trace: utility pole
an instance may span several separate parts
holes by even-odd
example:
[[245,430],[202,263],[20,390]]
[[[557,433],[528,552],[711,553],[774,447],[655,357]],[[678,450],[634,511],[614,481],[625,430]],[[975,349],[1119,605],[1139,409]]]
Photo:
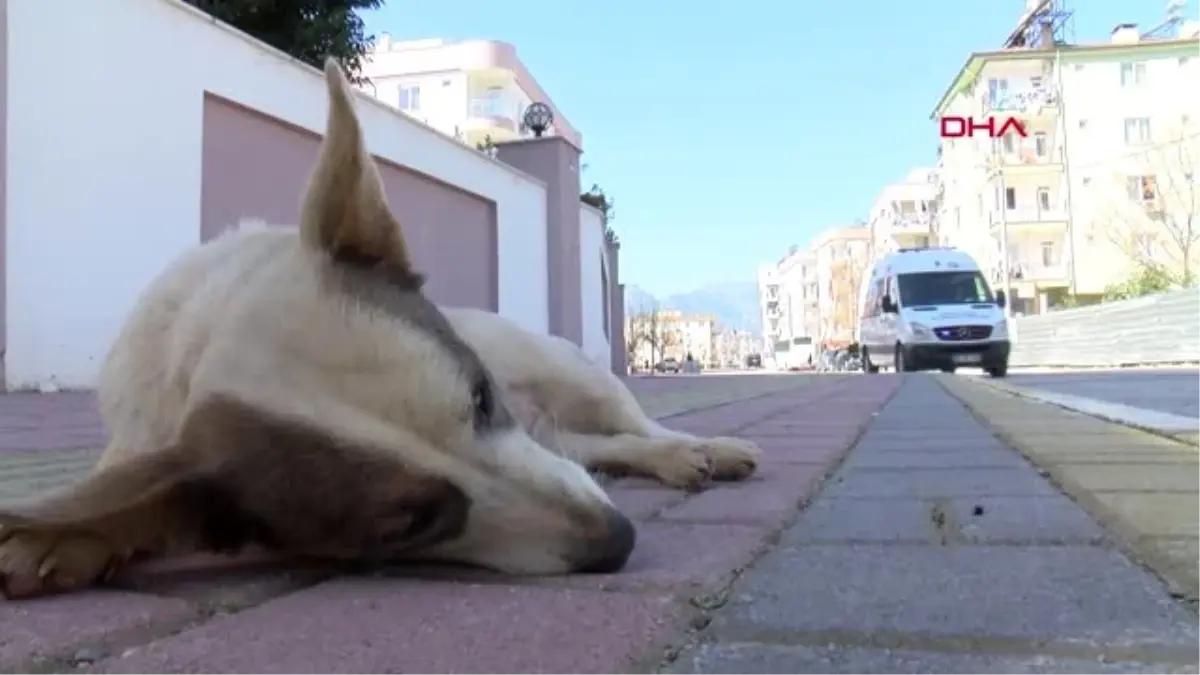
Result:
[[1061,48],[1055,48],[1055,92],[1057,100],[1057,111],[1062,134],[1060,151],[1063,168],[1063,180],[1065,184],[1065,199],[1067,228],[1066,233],[1068,252],[1068,278],[1070,295],[1075,296],[1077,292],[1076,249],[1073,198],[1073,189],[1070,170],[1070,158],[1068,140],[1068,123],[1065,103]]
[[1002,285],[1006,298],[1004,309],[1005,317],[1010,319],[1012,306],[1011,293],[1011,273],[1009,255],[1009,238],[1007,212],[1008,208],[1006,190],[1003,169],[999,168],[996,172],[999,182],[999,193],[1001,197],[1000,211],[1001,223],[1001,257]]

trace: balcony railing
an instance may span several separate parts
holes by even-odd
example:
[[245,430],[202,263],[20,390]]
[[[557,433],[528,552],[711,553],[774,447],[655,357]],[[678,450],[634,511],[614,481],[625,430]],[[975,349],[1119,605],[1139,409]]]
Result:
[[1067,220],[1066,209],[1059,207],[1053,208],[1034,207],[1007,209],[1002,212],[996,210],[990,214],[992,227],[997,227],[1006,221],[1010,225],[1033,223],[1049,223]]
[[473,97],[469,100],[469,116],[477,118],[497,118],[504,119],[514,122],[519,118],[518,103],[505,95],[489,95]]
[[916,231],[924,232],[929,230],[932,222],[931,214],[924,212],[911,212],[907,213],[891,213],[886,216],[884,221],[889,227],[891,231],[903,231],[905,232]]
[[1053,145],[1052,139],[1047,138],[1039,141],[1033,138],[1029,138],[1006,148],[1001,141],[997,141],[993,156],[996,162],[1005,166],[1046,166],[1061,163],[1061,149]]
[[986,111],[1001,112],[1033,112],[1040,108],[1057,104],[1057,93],[1053,81],[1046,79],[1035,82],[1031,80],[1015,81],[1010,79],[1008,88],[984,94],[984,107]]

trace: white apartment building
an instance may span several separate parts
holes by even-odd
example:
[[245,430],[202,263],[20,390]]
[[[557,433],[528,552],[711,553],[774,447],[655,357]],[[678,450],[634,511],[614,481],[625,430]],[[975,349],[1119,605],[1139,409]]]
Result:
[[1181,255],[1171,231],[1196,216],[1195,183],[1198,43],[1196,24],[1190,21],[1176,39],[1142,39],[1135,25],[1118,25],[1107,43],[1069,46],[1061,49],[1011,49],[971,54],[935,109],[934,120],[947,115],[996,120],[997,129],[1011,116],[1024,126],[1028,136],[1011,133],[992,139],[985,130],[968,137],[942,140],[935,180],[935,234],[940,242],[964,248],[988,268],[993,281],[1007,287],[1014,313],[1042,313],[1070,294],[1086,302],[1100,297],[1108,286],[1126,280],[1137,268],[1132,258],[1149,255],[1162,262]]
[[852,343],[857,317],[857,298],[862,279],[870,259],[871,230],[865,225],[827,229],[817,235],[807,247],[793,246],[785,256],[775,263],[763,266],[759,271],[759,298],[764,330],[763,355],[773,358],[777,366],[801,365],[812,346],[818,347],[823,344],[842,345]]
[[440,131],[473,146],[483,145],[489,137],[495,143],[532,135],[522,124],[523,113],[533,101],[550,105],[555,120],[547,133],[562,136],[577,147],[582,148],[582,138],[519,59],[513,46],[503,42],[483,40],[452,42],[439,39],[395,41],[386,33],[379,37],[363,62],[362,75],[369,80],[361,89]]
[[765,359],[773,353],[775,344],[779,340],[782,333],[782,292],[777,267],[774,263],[759,267],[757,275],[759,304],[763,334],[762,353]]
[[786,255],[774,264],[765,267],[760,272],[760,308],[763,314],[764,338],[764,353],[769,354],[783,350],[794,344],[800,346],[814,342],[819,328],[819,317],[816,258],[810,250],[794,245]]
[[868,225],[870,230],[872,259],[881,257],[900,248],[925,247],[933,243],[933,220],[935,209],[935,198],[934,171],[930,168],[915,168],[900,182],[886,186],[872,205]]

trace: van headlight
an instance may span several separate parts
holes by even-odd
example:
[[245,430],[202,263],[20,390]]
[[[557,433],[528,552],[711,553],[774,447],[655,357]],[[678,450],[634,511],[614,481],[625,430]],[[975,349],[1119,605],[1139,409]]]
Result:
[[935,338],[934,334],[930,328],[922,324],[913,322],[908,325],[913,336],[913,337],[919,340],[934,340]]
[[992,338],[1008,338],[1008,320],[1002,320],[995,324],[992,331]]

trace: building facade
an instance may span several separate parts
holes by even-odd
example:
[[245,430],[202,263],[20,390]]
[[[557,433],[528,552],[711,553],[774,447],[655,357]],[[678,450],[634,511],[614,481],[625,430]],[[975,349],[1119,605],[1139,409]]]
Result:
[[629,350],[629,360],[636,370],[646,371],[662,360],[672,358],[682,363],[689,357],[703,366],[712,367],[719,365],[718,350],[718,337],[721,331],[716,318],[710,315],[684,313],[678,310],[664,309],[655,311],[632,315],[626,318],[625,340]]
[[933,238],[933,220],[935,208],[934,170],[927,168],[915,168],[900,182],[886,186],[872,205],[869,219],[871,259],[881,257],[900,248],[923,247],[936,243]]
[[867,224],[829,229],[817,236],[810,246],[816,260],[819,326],[817,336],[819,344],[826,347],[840,347],[853,343],[857,328],[859,291],[870,262],[871,233]]
[[857,300],[860,287],[871,258],[872,233],[868,224],[828,229],[820,233],[805,248],[795,246],[777,262],[761,267],[759,271],[759,299],[764,328],[763,355],[780,368],[803,366],[809,355],[828,347],[844,346],[853,342],[857,324],[858,311]]
[[548,104],[554,114],[554,122],[548,134],[562,136],[577,148],[582,148],[582,138],[519,59],[513,46],[503,42],[483,40],[454,42],[438,39],[395,41],[386,33],[378,38],[363,62],[362,75],[368,80],[360,88],[412,117],[472,146],[509,141],[532,135],[521,123],[524,112],[533,101]]
[[1084,302],[1098,300],[1106,289],[1149,265],[1186,268],[1200,248],[1195,240],[1195,183],[1197,92],[1197,32],[1195,23],[1185,24],[1179,38],[1145,40],[1133,25],[1116,26],[1108,43],[1041,49],[1017,48],[972,54],[935,109],[933,118],[959,117],[1009,128],[1003,135],[979,131],[974,136],[942,139],[935,177],[934,231],[941,242],[968,250],[988,271],[992,282],[1007,288],[1014,313],[1041,313],[1065,302],[1068,295]]

